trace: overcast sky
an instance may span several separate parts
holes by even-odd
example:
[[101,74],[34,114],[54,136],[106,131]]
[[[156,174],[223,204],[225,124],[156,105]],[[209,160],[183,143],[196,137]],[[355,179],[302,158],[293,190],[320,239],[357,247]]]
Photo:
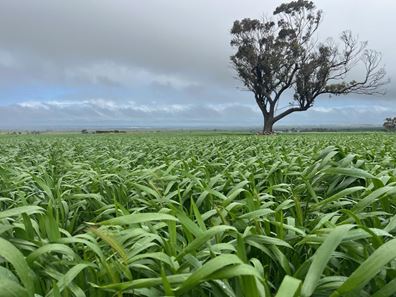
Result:
[[[258,18],[264,15],[270,16],[273,10],[282,1],[260,0],[40,0],[33,1],[11,0],[0,0],[0,129],[39,127],[45,128],[64,127],[120,126],[125,127],[148,126],[261,126],[262,120],[251,93],[240,90],[241,85],[235,78],[229,60],[232,50],[229,45],[230,29],[234,20],[247,17]],[[381,51],[389,78],[396,78],[396,41],[394,37],[396,0],[317,0],[315,4],[325,12],[318,39],[338,36],[341,31],[348,29],[359,35],[360,39],[369,41],[369,47]],[[383,97],[361,97],[357,96],[320,98],[310,111],[293,115],[279,123],[285,125],[328,125],[332,124],[353,125],[381,125],[385,117],[396,116],[396,84],[390,83],[387,87],[387,95]],[[286,104],[291,98],[284,98]]]

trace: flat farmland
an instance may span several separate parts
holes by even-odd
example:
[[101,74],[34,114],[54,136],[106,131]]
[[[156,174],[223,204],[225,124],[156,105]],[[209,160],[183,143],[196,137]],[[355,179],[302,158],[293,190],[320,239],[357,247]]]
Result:
[[283,134],[265,137],[261,136],[213,133],[167,133],[163,132],[116,135],[0,135],[0,296],[278,296],[396,296],[396,135],[389,133],[339,133]]

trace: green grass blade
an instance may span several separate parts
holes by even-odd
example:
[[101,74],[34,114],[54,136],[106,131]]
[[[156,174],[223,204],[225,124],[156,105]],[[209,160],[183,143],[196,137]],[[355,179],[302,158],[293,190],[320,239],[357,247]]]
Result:
[[[84,264],[78,264],[73,267],[65,274],[59,279],[58,278],[57,287],[58,287],[60,292],[61,292],[67,287],[68,287],[81,271],[91,266],[91,267],[94,265]],[[75,292],[78,292],[78,296],[77,295],[76,293],[74,294],[76,297],[83,297],[86,295],[80,290],[75,290]]]
[[33,296],[34,290],[33,275],[34,275],[32,271],[28,265],[22,253],[12,244],[8,241],[0,237],[0,256],[12,264],[18,276],[23,284],[29,295],[29,296]]
[[345,283],[332,294],[331,297],[342,296],[353,291],[357,291],[362,288],[363,288],[365,284],[371,280],[387,263],[396,258],[396,239],[394,239],[377,248],[372,255],[359,266],[345,282]]
[[41,207],[37,206],[20,206],[22,207],[18,207],[7,210],[0,212],[0,219],[8,218],[10,217],[19,216],[25,213],[28,215],[30,215],[38,213],[43,213],[44,211],[45,210]]
[[283,280],[281,284],[275,297],[292,297],[299,296],[299,293],[301,285],[301,280],[294,278],[290,276],[286,275]]
[[27,263],[31,264],[32,263],[39,257],[44,254],[49,253],[59,253],[65,255],[66,255],[72,259],[77,259],[78,255],[69,247],[63,244],[57,244],[53,243],[55,244],[48,244],[41,247],[30,253],[26,259]]
[[0,279],[0,296],[3,297],[25,297],[29,296],[29,295],[26,289],[22,287],[17,283],[8,279]]
[[213,273],[225,268],[230,265],[237,264],[243,264],[240,259],[236,255],[228,254],[223,254],[211,260],[206,263],[200,268],[194,272],[192,274],[178,289],[176,292],[178,294],[182,294],[190,290],[199,283],[205,281],[207,277],[208,277]]
[[337,227],[332,231],[330,233],[315,253],[313,259],[304,281],[301,292],[301,296],[306,297],[311,296],[314,292],[317,285],[325,268],[333,253],[342,240],[345,235],[355,225],[342,225]]
[[132,214],[118,217],[101,222],[101,224],[106,225],[126,225],[139,224],[154,221],[177,221],[177,218],[173,216],[168,214],[158,213],[135,213],[137,214]]
[[213,237],[218,234],[221,233],[228,231],[236,231],[235,227],[220,225],[219,226],[215,226],[205,231],[201,234],[195,239],[179,254],[177,258],[179,259],[188,253],[195,251]]
[[396,279],[394,279],[391,281],[370,297],[382,297],[395,296],[396,294]]

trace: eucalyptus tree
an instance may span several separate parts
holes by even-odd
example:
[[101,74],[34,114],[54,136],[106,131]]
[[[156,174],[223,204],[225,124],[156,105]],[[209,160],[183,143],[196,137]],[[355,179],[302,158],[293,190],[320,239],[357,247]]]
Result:
[[[322,20],[322,12],[316,8],[312,1],[299,0],[282,4],[275,9],[271,18],[264,18],[260,20],[247,18],[235,21],[231,30],[232,37],[231,45],[236,51],[231,57],[232,64],[239,78],[247,89],[253,93],[257,104],[263,114],[264,120],[263,134],[269,134],[273,132],[273,125],[280,120],[295,112],[305,111],[313,106],[317,98],[323,95],[344,95],[352,93],[366,95],[383,94],[382,86],[387,82],[385,70],[381,63],[381,54],[374,50],[367,49],[367,42],[360,42],[350,31],[344,31],[340,36],[338,42],[333,39],[328,39],[322,42],[318,42],[316,33]],[[285,106],[280,106],[280,101],[284,102],[286,96],[289,100]]]

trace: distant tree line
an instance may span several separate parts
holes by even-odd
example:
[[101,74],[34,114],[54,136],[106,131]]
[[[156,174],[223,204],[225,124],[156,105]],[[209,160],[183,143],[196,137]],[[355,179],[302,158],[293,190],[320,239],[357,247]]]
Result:
[[20,135],[24,134],[31,135],[38,135],[42,133],[40,131],[36,131],[34,130],[32,131],[8,131],[7,134],[10,135]]
[[91,133],[94,134],[98,134],[115,133],[126,133],[126,131],[118,130],[101,130],[91,131],[91,132],[86,129],[81,130],[81,133],[83,134],[87,134]]

